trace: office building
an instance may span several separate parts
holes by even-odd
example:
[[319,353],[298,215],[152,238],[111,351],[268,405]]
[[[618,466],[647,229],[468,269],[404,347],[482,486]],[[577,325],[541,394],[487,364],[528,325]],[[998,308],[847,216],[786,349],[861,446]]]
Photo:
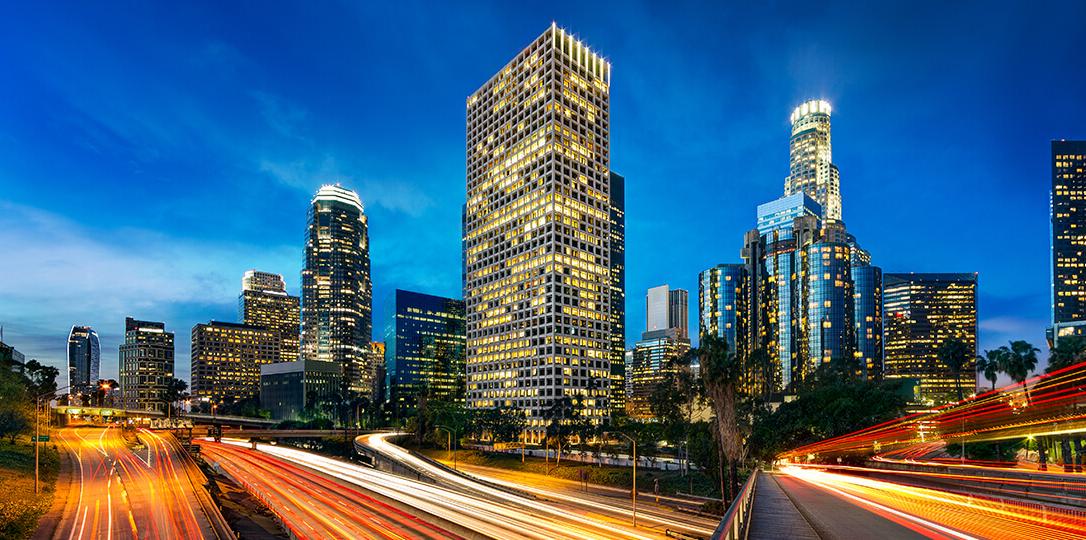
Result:
[[467,99],[467,200],[464,214],[465,298],[467,317],[467,377],[468,405],[473,408],[509,406],[526,410],[531,441],[540,439],[546,424],[543,415],[559,397],[570,397],[579,413],[598,424],[607,418],[612,340],[611,290],[612,284],[610,212],[609,105],[610,64],[574,37],[553,24]]
[[625,412],[624,382],[626,373],[624,360],[626,351],[625,332],[626,301],[625,288],[625,178],[611,170],[610,175],[610,229],[611,313],[610,401],[611,411]]
[[361,201],[355,192],[336,185],[325,185],[318,190],[309,208],[304,268],[302,272],[302,355],[304,359],[335,363],[341,367],[349,389],[363,396],[372,398],[377,383],[378,366],[373,364],[370,349],[372,334],[371,304],[372,296],[367,218]]
[[300,335],[300,299],[287,293],[284,279],[281,275],[253,270],[249,270],[244,274],[242,282],[242,291],[239,297],[240,320],[247,325],[266,328],[276,333],[279,338],[279,357],[276,361],[293,361],[298,359]]
[[11,345],[4,343],[0,336],[0,369],[6,369],[13,372],[20,373],[24,372],[26,360],[25,355],[16,349]]
[[819,204],[823,210],[822,218],[828,221],[842,220],[839,171],[832,161],[831,129],[830,120],[831,107],[828,102],[821,100],[810,100],[796,107],[790,118],[792,127],[790,141],[790,172],[785,182],[785,196],[802,192],[807,194]]
[[312,360],[299,360],[291,362],[282,362],[260,365],[260,402],[262,408],[270,411],[272,418],[278,420],[291,420],[336,419],[335,409],[340,399],[340,390],[342,383],[342,368],[338,363]]
[[216,404],[227,407],[249,400],[257,400],[260,390],[260,366],[280,361],[280,346],[282,337],[280,332],[267,328],[242,324],[212,321],[206,324],[201,323],[194,326],[191,335],[191,374],[190,395],[203,403]]
[[689,338],[688,323],[688,291],[681,289],[671,289],[667,284],[648,289],[646,296],[646,331],[662,330],[672,328],[676,330],[676,335],[681,338]]
[[398,289],[395,293],[395,336],[390,367],[390,401],[393,414],[399,418],[406,418],[415,414],[420,399],[427,399],[464,402],[465,394],[464,386],[466,329],[464,301]]
[[632,364],[626,375],[631,380],[627,397],[627,409],[631,417],[650,420],[653,416],[651,408],[651,397],[670,372],[674,372],[679,368],[674,363],[691,348],[687,328],[687,291],[680,289],[671,290],[667,284],[649,289],[646,295],[646,329],[632,351]]
[[97,334],[92,328],[85,326],[73,326],[70,331],[67,344],[68,374],[67,384],[69,388],[68,392],[73,395],[93,393],[100,377],[100,342]]
[[746,310],[743,302],[746,298],[746,267],[741,264],[721,264],[699,273],[698,309],[699,317],[699,336],[714,335],[722,338],[726,341],[729,350],[741,355],[746,354],[744,337],[745,327],[741,329],[740,325],[746,322]]
[[866,379],[879,379],[882,374],[883,352],[883,287],[882,272],[879,267],[868,264],[861,264],[856,261],[855,253],[862,250],[854,249],[854,263],[851,270],[853,285],[856,346],[856,356],[862,376]]
[[[948,367],[938,357],[937,352],[940,345],[951,338],[965,342],[970,350],[969,358],[976,358],[977,326],[976,290],[977,286],[977,273],[886,273],[883,277],[885,340],[884,377],[888,379],[910,379],[915,385],[914,406],[926,408],[956,401],[957,397],[955,378]],[[968,395],[975,387],[975,362],[971,362],[961,369],[963,390]]]
[[834,221],[825,224],[818,238],[807,247],[805,292],[807,297],[805,318],[808,324],[807,335],[808,348],[807,361],[803,366],[803,375],[807,376],[821,365],[836,361],[847,363],[855,357],[856,346],[855,329],[855,296],[851,274],[852,248],[842,222]]
[[161,322],[142,321],[127,317],[125,323],[125,335],[124,342],[119,348],[119,361],[120,385],[126,409],[168,412],[168,390],[174,376],[174,334],[165,330],[165,325]]
[[1051,226],[1052,322],[1056,330],[1052,333],[1055,337],[1080,334],[1080,325],[1071,324],[1086,321],[1086,141],[1055,140],[1051,142],[1052,179],[1051,200]]

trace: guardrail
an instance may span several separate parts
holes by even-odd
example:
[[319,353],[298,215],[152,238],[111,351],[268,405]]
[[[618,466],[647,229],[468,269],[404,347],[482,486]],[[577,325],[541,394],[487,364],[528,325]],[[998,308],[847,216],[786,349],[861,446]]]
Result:
[[755,468],[726,512],[720,524],[711,536],[712,540],[737,540],[746,539],[752,512],[757,480],[760,473],[759,469]]

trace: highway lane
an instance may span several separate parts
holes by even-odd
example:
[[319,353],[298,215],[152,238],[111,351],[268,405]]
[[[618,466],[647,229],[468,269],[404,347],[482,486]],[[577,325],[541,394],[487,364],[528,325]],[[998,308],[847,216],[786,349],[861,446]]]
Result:
[[53,538],[69,540],[91,538],[111,540],[117,538],[218,538],[216,531],[197,501],[193,484],[177,473],[178,451],[157,434],[146,432],[140,434],[147,448],[136,452],[132,451],[121,436],[119,427],[62,428],[57,434],[60,444],[75,457],[78,482],[74,483],[63,515]]
[[[606,517],[594,517],[564,509],[530,497],[512,496],[507,492],[487,486],[488,494],[460,487],[447,487],[424,482],[287,447],[259,444],[258,448],[260,452],[303,466],[348,483],[367,492],[379,495],[456,524],[480,536],[501,539],[594,539],[617,538],[651,539],[664,537],[665,532],[630,528],[628,518],[617,520]],[[247,447],[249,443],[224,441]]]
[[811,467],[783,466],[779,483],[796,505],[811,521],[816,530],[825,537],[848,538],[877,536],[881,539],[906,538],[1026,538],[1069,539],[1086,537],[1086,525],[1081,516],[1061,513],[1057,509],[1005,500],[993,501],[980,497],[956,494],[936,489],[923,488],[859,476],[831,472]]
[[[617,519],[627,519],[632,513],[630,490],[594,485],[590,486],[588,491],[583,490],[579,482],[542,475],[496,468],[460,464],[459,470],[484,481],[528,492],[545,500],[574,507],[584,511],[604,514]],[[692,535],[706,537],[712,534],[719,523],[719,518],[704,517],[694,514],[677,511],[674,507],[656,504],[656,498],[651,494],[639,490],[637,512],[638,522],[644,526],[657,526],[665,530],[678,530]],[[668,497],[661,497],[661,501],[691,506],[690,501]]]
[[295,537],[306,539],[344,538],[405,539],[454,539],[458,536],[342,483],[310,471],[285,460],[246,448],[229,444],[207,443],[202,447],[205,459],[218,465],[224,472],[263,500],[279,516]]

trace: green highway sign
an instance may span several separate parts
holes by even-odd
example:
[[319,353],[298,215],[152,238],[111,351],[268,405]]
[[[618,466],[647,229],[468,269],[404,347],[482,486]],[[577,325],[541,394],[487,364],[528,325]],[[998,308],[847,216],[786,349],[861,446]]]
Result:
[[38,436],[32,436],[32,442],[47,442],[51,439],[49,435],[40,435]]

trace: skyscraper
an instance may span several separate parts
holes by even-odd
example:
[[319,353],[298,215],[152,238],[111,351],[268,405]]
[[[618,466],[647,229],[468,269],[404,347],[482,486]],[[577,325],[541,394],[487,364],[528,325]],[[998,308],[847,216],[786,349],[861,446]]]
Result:
[[839,171],[832,161],[832,152],[830,116],[831,108],[828,102],[821,100],[810,100],[796,107],[790,118],[792,127],[790,142],[790,173],[785,182],[785,196],[801,192],[808,194],[812,198],[823,208],[823,219],[830,221],[842,219]]
[[1086,323],[1086,141],[1055,140],[1051,142],[1052,178],[1051,204],[1052,298],[1052,321],[1056,329],[1055,337],[1062,335],[1061,328],[1066,328],[1075,333],[1078,326],[1070,323]]
[[390,367],[390,398],[393,414],[400,419],[414,415],[421,395],[434,399],[464,401],[465,346],[466,336],[464,301],[397,289],[395,293],[395,332],[394,349],[390,357],[393,361]]
[[305,359],[332,362],[340,365],[349,389],[371,398],[375,390],[377,368],[369,351],[372,333],[371,305],[372,299],[367,219],[361,200],[355,192],[336,185],[325,185],[320,188],[311,203],[308,219],[305,266],[302,272],[302,354]]
[[630,390],[626,397],[630,416],[640,418],[652,418],[651,396],[666,378],[668,373],[678,369],[674,362],[690,349],[690,341],[688,336],[687,291],[680,289],[671,290],[667,284],[648,289],[646,296],[646,329],[633,351],[632,368],[626,372],[631,381]]
[[624,380],[626,376],[624,359],[626,349],[625,338],[625,229],[624,192],[625,178],[611,170],[610,175],[610,216],[611,234],[610,238],[611,308],[610,406],[612,411],[625,411]]
[[879,378],[882,374],[883,352],[883,281],[882,272],[879,267],[870,265],[870,257],[866,251],[854,246],[852,250],[853,260],[851,271],[854,294],[854,312],[856,344],[856,355],[862,375],[865,379]]
[[646,331],[670,329],[675,329],[678,337],[689,339],[688,306],[688,292],[683,289],[671,289],[667,284],[648,289],[646,296]]
[[240,318],[244,324],[266,328],[273,331],[278,337],[279,343],[278,350],[279,358],[275,361],[293,361],[298,359],[299,352],[300,326],[299,297],[288,295],[282,275],[253,270],[249,270],[244,274],[242,282],[242,291],[239,297]]
[[165,331],[165,323],[136,320],[127,316],[125,323],[125,340],[119,349],[119,360],[120,384],[125,408],[135,410],[152,410],[162,412],[167,412],[167,397],[169,385],[174,376],[174,333]]
[[745,351],[744,328],[740,330],[740,325],[746,322],[746,310],[743,302],[746,298],[746,267],[741,264],[721,264],[699,273],[699,335],[715,335],[725,339],[729,350],[742,355]]
[[531,437],[538,439],[544,427],[543,413],[560,397],[570,397],[576,409],[597,424],[607,417],[611,351],[611,187],[609,153],[609,63],[568,33],[553,24],[467,99],[467,202],[464,215],[465,297],[467,312],[468,405],[479,409],[502,405],[527,409]]
[[73,326],[70,331],[67,347],[68,367],[68,392],[73,395],[78,394],[90,394],[95,391],[95,387],[100,377],[100,343],[97,333],[88,326]]
[[228,407],[247,400],[254,400],[260,395],[260,365],[278,362],[280,358],[281,333],[268,328],[232,323],[214,321],[195,325],[191,334],[191,396],[213,404],[221,404]]
[[[950,339],[960,339],[970,348],[969,358],[976,357],[977,327],[976,294],[977,273],[888,273],[883,276],[885,315],[885,349],[884,376],[888,379],[911,379],[917,383],[914,404],[923,407],[936,406],[957,400],[955,377],[949,368],[939,360],[937,353],[940,344]],[[971,362],[961,369],[963,390],[966,396],[976,388],[975,363]]]

